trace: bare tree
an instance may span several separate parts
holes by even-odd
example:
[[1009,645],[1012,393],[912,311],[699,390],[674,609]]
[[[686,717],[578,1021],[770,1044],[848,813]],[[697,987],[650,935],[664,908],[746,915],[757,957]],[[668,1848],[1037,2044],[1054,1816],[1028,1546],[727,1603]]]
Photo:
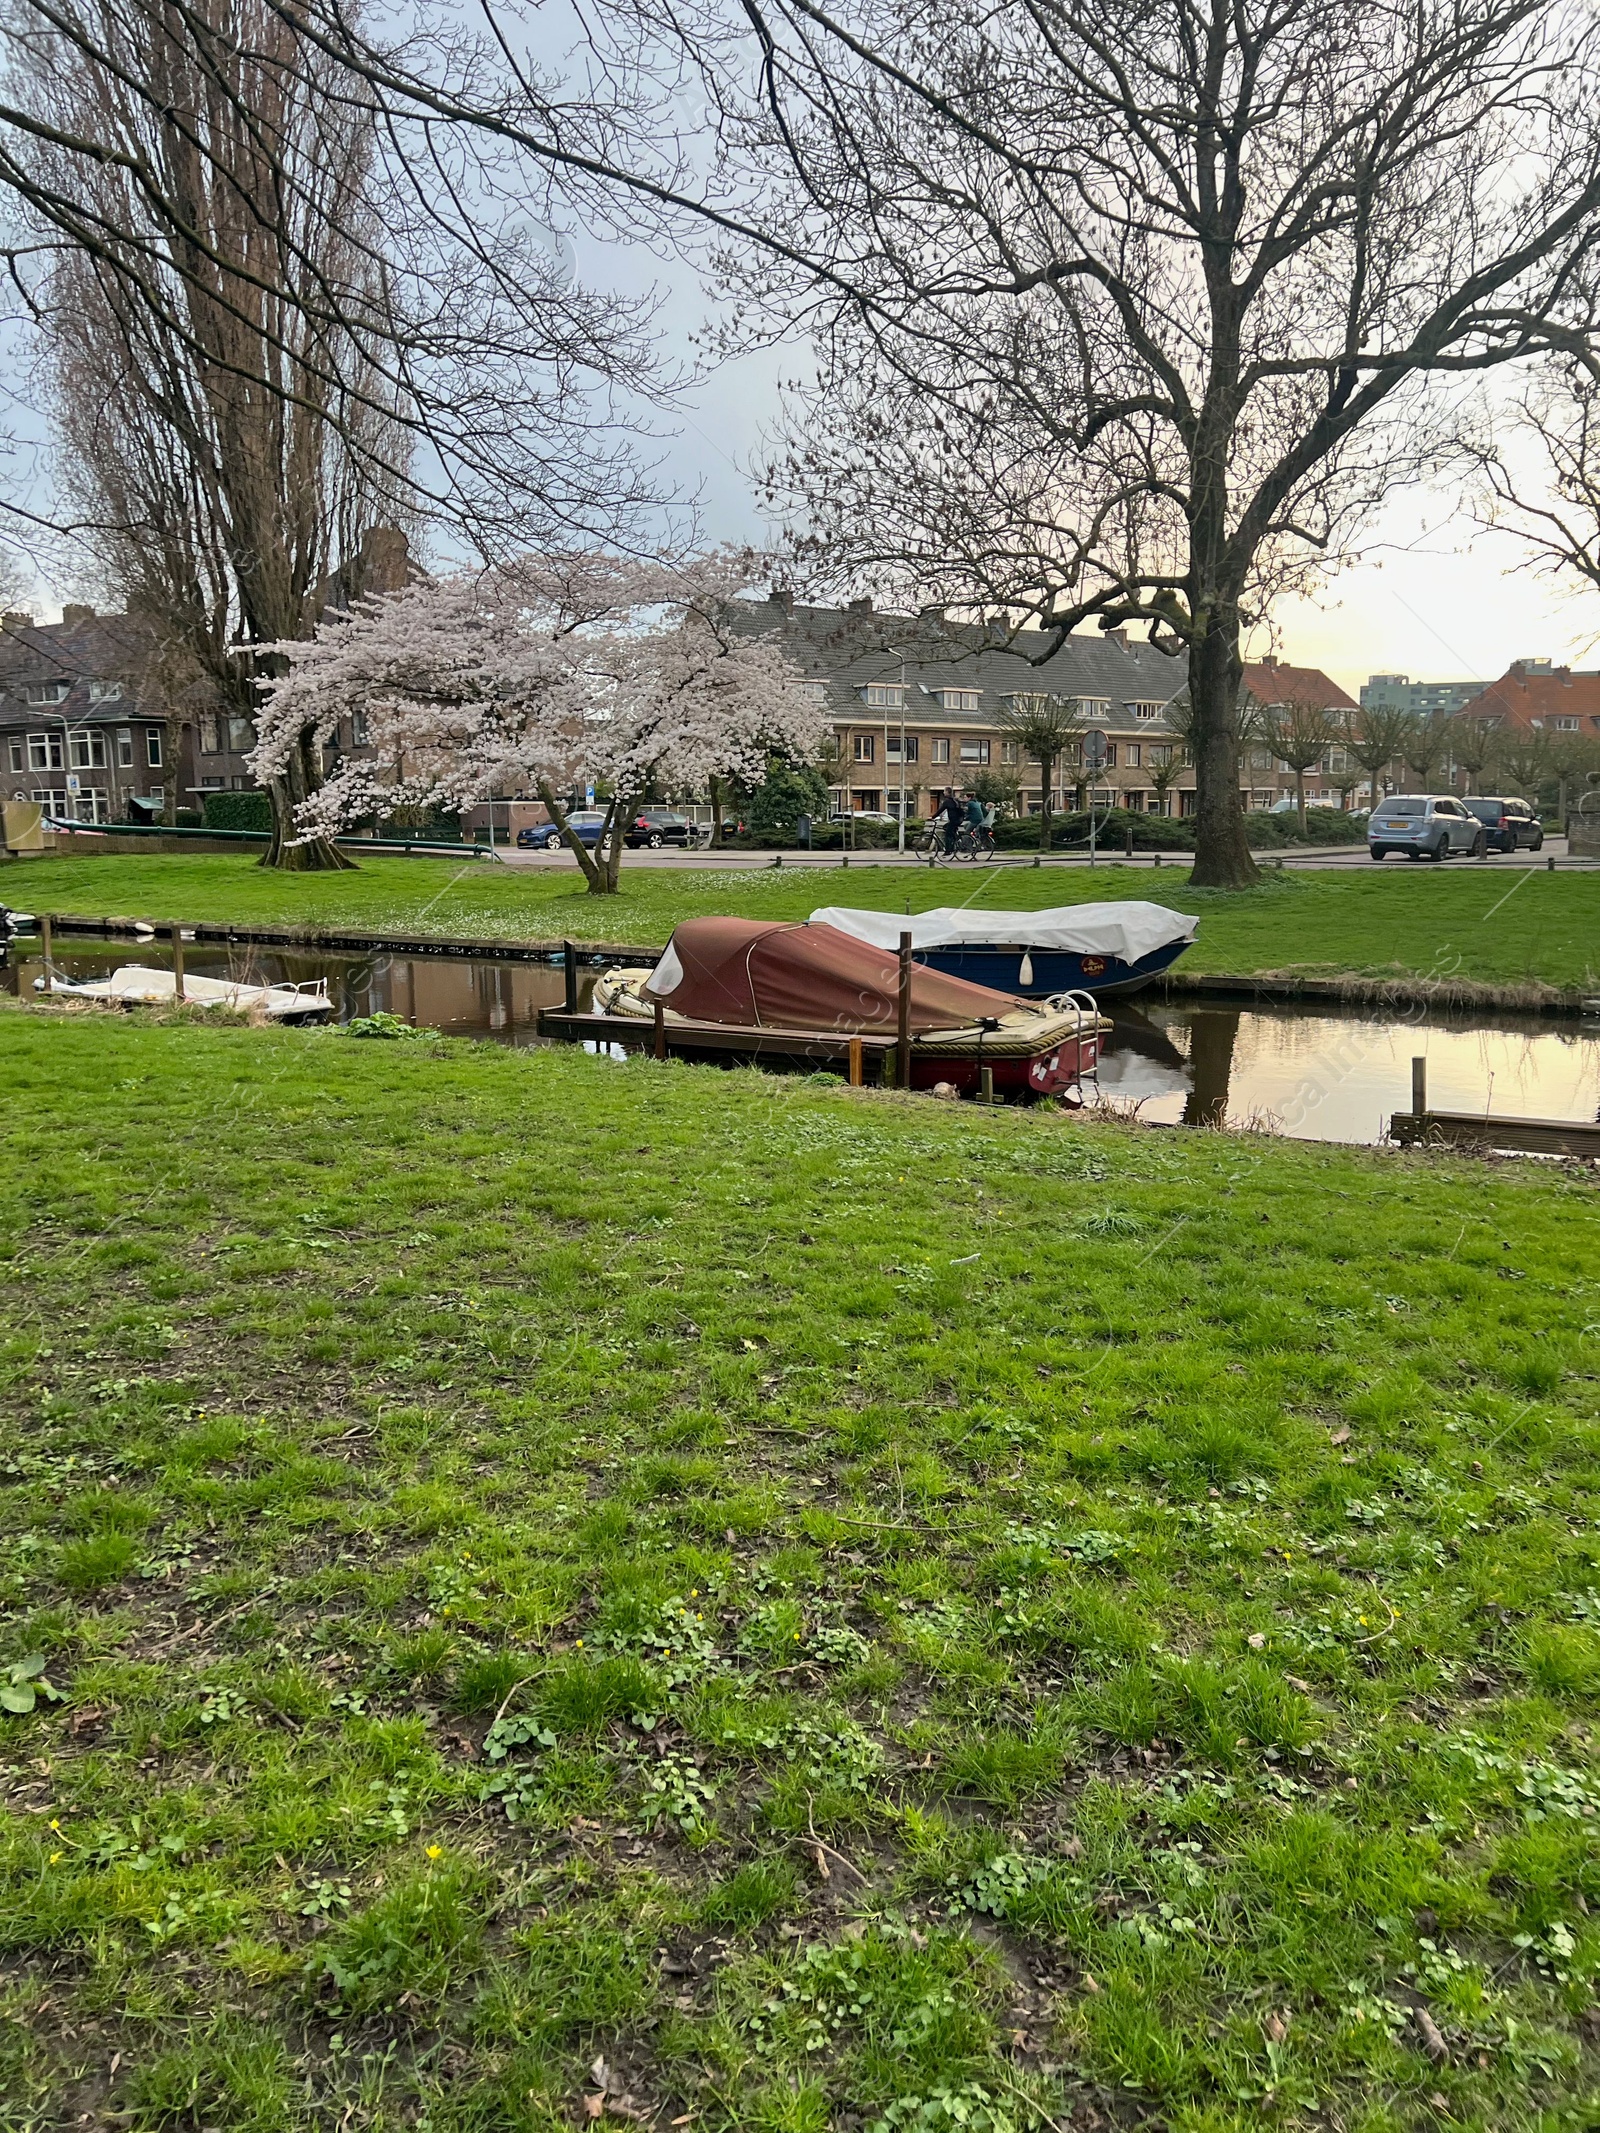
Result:
[[1504,777],[1520,795],[1534,800],[1552,774],[1551,748],[1547,735],[1540,729],[1510,725],[1495,729],[1494,762],[1497,774]]
[[1320,764],[1337,731],[1328,708],[1307,700],[1295,699],[1264,707],[1264,740],[1274,756],[1288,765],[1295,777],[1297,823],[1302,837],[1306,834],[1305,772]]
[[1386,782],[1386,773],[1401,753],[1408,727],[1409,713],[1397,706],[1376,705],[1362,708],[1359,719],[1346,744],[1351,755],[1366,772],[1370,783],[1370,803],[1374,812],[1382,803]]
[[1406,766],[1426,792],[1433,784],[1435,770],[1448,759],[1452,734],[1451,721],[1424,712],[1408,712],[1398,751]]
[[1597,244],[1596,22],[1551,0],[1328,0],[1242,8],[1227,0],[1002,0],[1000,7],[864,0],[842,15],[805,0],[747,0],[736,14],[703,0],[648,19],[694,43],[747,214],[787,248],[738,246],[743,288],[778,329],[803,314],[821,353],[815,389],[772,490],[811,511],[814,567],[912,603],[989,604],[1058,638],[1079,624],[1149,623],[1155,642],[1186,657],[1194,705],[1200,884],[1253,880],[1235,779],[1241,630],[1280,589],[1348,550],[1370,506],[1452,449],[1457,377],[1535,355],[1589,325],[1580,272]]
[[1169,796],[1187,765],[1187,759],[1182,746],[1176,743],[1150,744],[1146,751],[1146,761],[1150,783],[1157,795],[1159,813],[1164,817],[1169,813]]
[[1080,706],[1073,700],[1038,692],[1023,692],[1003,702],[995,719],[1001,730],[1016,746],[1020,758],[1037,762],[1041,775],[1040,850],[1050,849],[1052,800],[1057,763],[1076,745],[1080,744],[1087,724]]
[[1448,746],[1450,757],[1463,773],[1467,792],[1482,791],[1481,778],[1495,756],[1494,723],[1487,718],[1456,716],[1448,721]]

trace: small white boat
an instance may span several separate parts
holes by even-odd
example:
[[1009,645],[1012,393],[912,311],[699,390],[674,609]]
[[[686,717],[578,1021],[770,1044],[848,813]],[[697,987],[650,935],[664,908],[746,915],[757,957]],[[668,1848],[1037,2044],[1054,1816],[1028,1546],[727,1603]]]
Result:
[[[328,995],[326,979],[291,985],[258,984],[185,973],[183,988],[183,1002],[283,1021],[323,1017],[334,1013],[334,1003]],[[35,991],[122,1006],[173,1004],[177,995],[173,971],[131,965],[118,967],[108,978],[76,982],[58,977],[34,980]]]

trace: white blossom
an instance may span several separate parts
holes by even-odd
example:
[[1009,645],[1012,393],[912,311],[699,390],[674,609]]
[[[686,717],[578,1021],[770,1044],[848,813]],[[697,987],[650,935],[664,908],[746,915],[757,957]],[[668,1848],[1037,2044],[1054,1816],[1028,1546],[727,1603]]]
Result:
[[301,837],[323,835],[402,805],[459,809],[498,793],[602,784],[614,794],[618,818],[650,785],[699,791],[714,774],[759,778],[769,749],[810,760],[829,724],[776,639],[739,625],[737,601],[758,577],[757,558],[723,551],[682,562],[656,562],[606,555],[527,557],[489,572],[424,580],[325,618],[312,639],[267,647],[286,671],[267,683],[252,767],[259,778],[271,777],[307,732],[330,750],[338,746],[341,719],[355,718],[371,746],[371,755],[344,754],[298,814]]

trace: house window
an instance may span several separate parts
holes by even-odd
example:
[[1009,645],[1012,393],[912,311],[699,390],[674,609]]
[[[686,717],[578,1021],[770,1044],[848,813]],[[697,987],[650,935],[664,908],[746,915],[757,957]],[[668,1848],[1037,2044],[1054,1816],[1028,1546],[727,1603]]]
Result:
[[91,680],[89,684],[89,699],[92,704],[119,700],[123,693],[123,684],[118,680]]
[[960,741],[959,759],[962,765],[988,765],[990,761],[990,752],[991,744],[988,738],[964,737]]
[[932,737],[930,741],[930,762],[934,764],[947,764],[951,761],[949,737]]
[[227,747],[231,752],[246,753],[255,746],[255,733],[252,721],[244,717],[229,717],[226,721],[226,733]]
[[875,762],[875,735],[858,733],[854,737],[854,762],[869,764]]
[[[367,714],[362,710],[354,710],[350,717],[351,743],[355,748],[370,745],[370,732]],[[825,691],[825,684],[805,684],[807,689],[816,689]]]
[[1011,739],[1002,739],[1000,746],[1000,762],[1005,765],[1016,765],[1020,759],[1019,743]]
[[65,767],[64,742],[60,732],[29,733],[27,738],[28,752],[28,763],[30,770],[57,770]]
[[1105,751],[1105,762],[1107,767],[1115,767],[1117,762],[1117,743],[1108,740]]
[[1556,729],[1560,731],[1570,731],[1575,732],[1580,730],[1580,719],[1575,716],[1558,716],[1555,721]]
[[977,713],[980,703],[980,692],[975,689],[946,688],[938,692],[943,708],[950,712]]
[[226,789],[227,782],[224,777],[217,775],[201,776],[200,785],[203,790],[211,790]]
[[71,691],[72,683],[67,678],[26,684],[23,693],[26,701],[31,705],[52,705],[61,703]]
[[71,768],[78,769],[105,767],[107,760],[106,734],[100,729],[79,729],[69,735],[69,763]]
[[34,788],[31,793],[32,800],[40,805],[51,815],[66,819],[68,812],[68,795],[65,789],[48,789]]
[[110,821],[109,791],[105,788],[80,787],[78,791],[67,795],[67,812],[72,819],[96,823]]
[[26,760],[24,739],[21,735],[11,735],[8,742],[9,756],[9,766],[12,773],[20,773],[24,770]]
[[1099,720],[1108,717],[1111,709],[1109,701],[1096,699],[1077,699],[1077,708],[1081,715],[1090,720]]
[[117,760],[119,767],[132,767],[134,760],[133,734],[131,728],[122,728],[117,730]]
[[220,723],[216,715],[202,714],[198,720],[198,739],[200,752],[209,755],[221,752],[220,733]]
[[1142,744],[1131,743],[1126,745],[1124,760],[1127,767],[1132,768],[1141,767],[1141,758]]
[[851,795],[856,811],[863,812],[877,813],[882,811],[882,793],[878,789],[856,789]]
[[1325,755],[1323,767],[1330,772],[1341,772],[1348,768],[1348,755],[1346,749],[1335,747],[1328,750]]
[[903,701],[903,692],[899,684],[868,684],[865,689],[865,702],[869,708],[884,710],[899,710]]
[[[901,736],[892,732],[888,737],[886,749],[886,760],[890,763],[899,763],[901,759]],[[919,736],[909,734],[904,737],[904,760],[908,763],[918,762],[919,757]]]
[[158,768],[162,766],[162,738],[160,728],[149,726],[146,730],[146,759],[149,767]]
[[1152,702],[1136,702],[1129,705],[1137,721],[1152,721],[1158,717],[1161,709],[1160,703]]

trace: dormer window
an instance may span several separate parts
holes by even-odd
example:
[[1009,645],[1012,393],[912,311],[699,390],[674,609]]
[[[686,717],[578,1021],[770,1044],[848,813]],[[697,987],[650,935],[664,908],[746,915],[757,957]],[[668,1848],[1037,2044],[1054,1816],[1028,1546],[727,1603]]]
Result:
[[822,680],[807,680],[797,685],[799,690],[810,702],[821,705],[826,705],[828,701],[829,691],[827,682]]
[[977,689],[955,688],[945,688],[936,692],[943,708],[948,712],[974,714],[980,709],[980,693]]
[[63,702],[71,691],[72,683],[69,679],[54,679],[25,684],[23,692],[26,702],[31,705],[53,705]]
[[123,684],[117,680],[92,680],[89,684],[89,699],[92,704],[119,700],[123,693]]
[[903,691],[899,684],[880,684],[866,684],[864,691],[864,699],[867,707],[873,709],[899,711],[903,702]]
[[1141,722],[1152,721],[1159,716],[1162,706],[1155,702],[1133,702],[1128,707],[1136,720]]

